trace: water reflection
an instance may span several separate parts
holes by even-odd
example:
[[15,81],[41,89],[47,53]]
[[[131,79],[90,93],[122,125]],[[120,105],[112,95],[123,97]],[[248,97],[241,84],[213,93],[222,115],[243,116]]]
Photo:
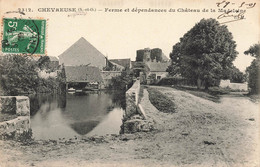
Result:
[[58,108],[65,109],[66,107],[66,93],[61,94],[57,95],[59,97],[57,98],[58,104]]
[[31,125],[34,137],[37,139],[47,139],[70,138],[76,136],[88,135],[92,135],[99,134],[97,135],[112,134],[118,134],[120,130],[120,126],[122,122],[123,110],[125,107],[125,102],[124,93],[115,91],[114,92],[108,91],[110,92],[88,93],[80,96],[72,94],[66,94],[57,96],[48,94],[43,94],[32,97],[30,97],[31,113]]

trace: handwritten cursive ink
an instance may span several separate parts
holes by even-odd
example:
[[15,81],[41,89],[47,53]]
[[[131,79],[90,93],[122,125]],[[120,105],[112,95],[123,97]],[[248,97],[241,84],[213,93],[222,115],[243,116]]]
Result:
[[25,15],[25,13],[20,11],[7,11],[9,12],[5,12],[5,14],[16,13],[18,13],[22,15]]

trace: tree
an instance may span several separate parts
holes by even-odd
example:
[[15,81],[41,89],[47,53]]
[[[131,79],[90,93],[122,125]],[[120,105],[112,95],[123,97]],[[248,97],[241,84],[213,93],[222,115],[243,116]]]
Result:
[[178,43],[173,46],[173,49],[170,55],[172,62],[171,66],[166,70],[171,74],[180,74],[184,77],[193,82],[197,82],[198,89],[201,85],[201,82],[205,87],[206,90],[210,86],[219,85],[219,80],[223,78],[226,71],[232,67],[233,62],[237,55],[236,44],[231,33],[230,33],[225,25],[220,25],[218,21],[214,19],[203,19],[198,23],[182,37]]
[[248,81],[248,85],[250,89],[250,93],[255,94],[259,93],[259,87],[260,79],[259,75],[260,61],[260,57],[259,52],[260,44],[254,44],[254,45],[249,48],[249,49],[244,52],[244,54],[249,55],[250,55],[255,58],[251,63],[252,64],[248,67],[247,67],[246,71],[248,74],[249,79]]
[[242,83],[246,82],[246,74],[245,74],[239,70],[239,69],[234,66],[230,68],[232,69],[231,70],[230,75],[231,73],[230,81],[234,83]]
[[49,56],[42,56],[38,59],[37,64],[37,65],[41,70],[44,69],[49,69],[50,60]]
[[250,47],[246,52],[245,50],[244,54],[254,56],[252,57],[259,58],[260,56],[260,51],[259,47],[260,49],[260,44],[253,44],[255,45],[251,46]]
[[113,77],[111,81],[111,85],[113,89],[122,90],[126,91],[128,89],[132,86],[133,82],[133,72],[128,70],[126,71],[122,71],[121,75],[116,77]]
[[0,66],[0,82],[1,90],[2,90],[1,94],[6,95],[17,95],[21,93],[27,93],[36,92],[36,91],[38,84],[38,75],[35,69],[35,64],[30,58],[26,56],[14,55],[8,55],[1,57]]

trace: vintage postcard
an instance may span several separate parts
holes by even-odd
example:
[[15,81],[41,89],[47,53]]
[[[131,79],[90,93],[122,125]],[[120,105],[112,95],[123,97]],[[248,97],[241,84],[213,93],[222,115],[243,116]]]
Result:
[[41,167],[52,166],[96,166],[100,167],[111,166],[150,166],[171,166],[175,167],[184,166],[194,167],[227,166],[256,167],[260,165],[260,114],[259,107],[260,65],[259,44],[260,30],[260,0],[252,0],[107,0],[0,0],[0,38],[1,42],[0,51],[0,167],[37,166]]

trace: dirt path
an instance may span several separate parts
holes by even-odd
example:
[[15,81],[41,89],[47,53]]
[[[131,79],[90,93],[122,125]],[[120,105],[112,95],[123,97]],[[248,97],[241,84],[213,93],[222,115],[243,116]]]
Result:
[[[158,87],[156,88],[171,98],[172,98],[177,106],[177,113],[173,117],[174,123],[169,127],[176,135],[175,140],[183,149],[178,149],[178,151],[181,155],[181,157],[185,157],[185,162],[190,162],[194,164],[221,166],[257,166],[259,163],[259,149],[257,150],[259,146],[257,142],[259,138],[259,108],[248,99],[244,98],[238,98],[226,97],[219,103],[215,103],[186,93],[182,91],[179,91],[164,87]],[[250,121],[249,119],[254,119],[254,121]]]
[[204,166],[255,166],[259,165],[258,157],[259,149],[258,141],[259,121],[259,109],[257,105],[245,98],[230,98],[226,97],[221,103],[217,103],[197,97],[185,92],[165,87],[155,87],[160,91],[172,99],[176,105],[176,113],[169,114],[160,112],[151,104],[148,98],[148,92],[144,90],[144,96],[141,102],[147,116],[155,121],[155,130],[148,133],[141,133],[125,135],[110,135],[82,140],[73,139],[69,141],[37,141],[28,146],[24,146],[20,143],[9,141],[0,141],[0,166],[103,166]]

